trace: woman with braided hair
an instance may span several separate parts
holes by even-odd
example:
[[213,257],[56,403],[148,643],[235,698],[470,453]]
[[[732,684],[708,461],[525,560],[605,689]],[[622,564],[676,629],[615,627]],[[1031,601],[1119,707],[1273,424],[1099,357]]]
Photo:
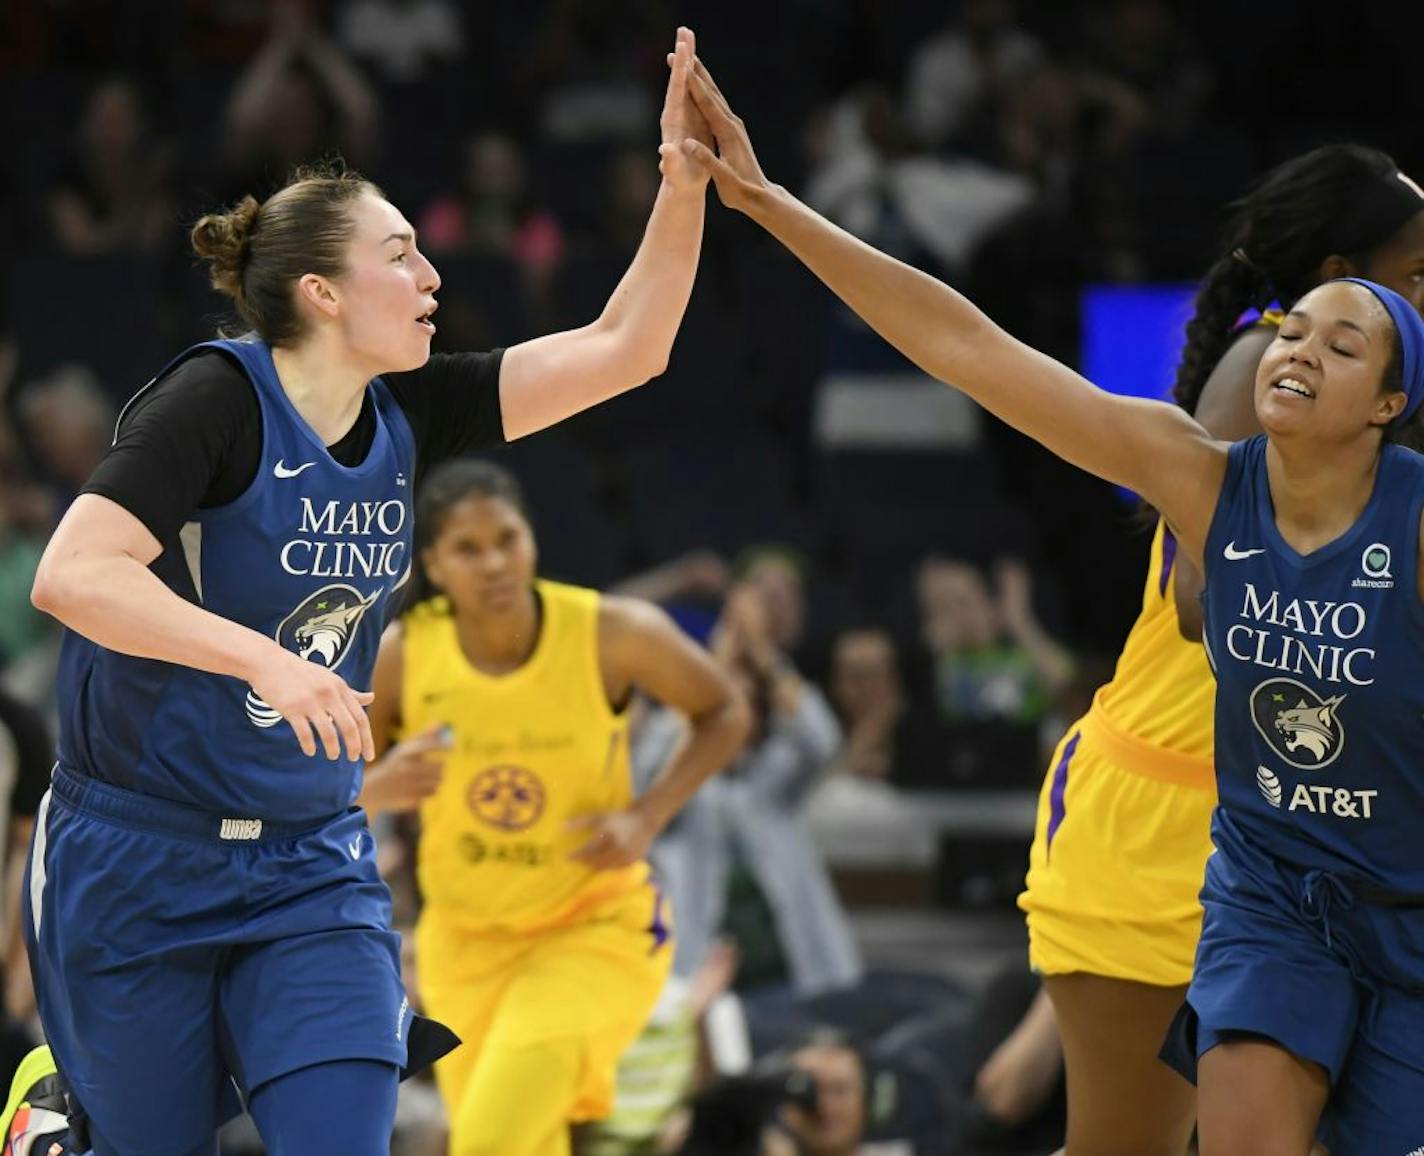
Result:
[[[1099,690],[1088,713],[1068,730],[1045,775],[1025,894],[1032,966],[1046,977],[1040,1000],[1051,1000],[1064,1053],[1069,1095],[1067,1152],[1179,1155],[1186,1151],[1195,1118],[1195,1089],[1154,1058],[1190,980],[1203,915],[1198,895],[1211,845],[1209,826],[1216,795],[1212,753],[1214,680],[1201,646],[1200,580],[1165,522],[1159,522],[1152,543],[1141,611],[1124,645],[1113,679]],[[1287,310],[1306,292],[1332,277],[1362,276],[1396,289],[1417,308],[1424,307],[1424,198],[1384,153],[1352,145],[1329,145],[1285,161],[1234,205],[1221,254],[1209,268],[1198,293],[1173,391],[1174,400],[1216,438],[1233,442],[1259,432],[1251,390],[1258,365]]]
[[[1292,305],[1264,350],[1223,355],[1194,398],[1198,415],[1227,381],[1242,382],[1266,435],[1240,441],[1166,404],[1115,397],[1012,338],[955,291],[861,243],[807,209],[762,173],[743,126],[699,61],[692,90],[716,137],[716,153],[691,140],[682,147],[710,170],[721,200],[761,224],[901,353],[1072,463],[1146,495],[1175,533],[1158,536],[1140,621],[1113,681],[1061,745],[1045,787],[1027,899],[1034,961],[1056,1006],[1069,1071],[1069,1154],[1184,1154],[1193,1128],[1193,1092],[1156,1062],[1166,1037],[1174,1066],[1200,1082],[1200,1144],[1204,1156],[1305,1152],[1318,1126],[1334,1153],[1406,1151],[1424,1135],[1424,1077],[1416,1043],[1424,1031],[1424,873],[1416,850],[1424,787],[1420,780],[1418,661],[1424,629],[1420,524],[1424,503],[1424,460],[1394,445],[1424,403],[1424,197],[1407,177],[1367,159],[1320,215],[1316,263],[1274,271],[1268,238],[1289,235],[1310,203],[1263,215],[1228,278],[1252,279],[1250,293],[1284,295],[1323,281]],[[1179,637],[1168,591],[1180,536],[1181,553],[1208,567],[1207,621],[1217,680],[1215,699],[1207,663]],[[1301,608],[1341,613],[1312,635]],[[1256,195],[1291,206],[1289,180]],[[1229,343],[1238,318],[1217,313]],[[1347,273],[1391,278],[1397,289]],[[1329,152],[1301,165],[1336,164]]]

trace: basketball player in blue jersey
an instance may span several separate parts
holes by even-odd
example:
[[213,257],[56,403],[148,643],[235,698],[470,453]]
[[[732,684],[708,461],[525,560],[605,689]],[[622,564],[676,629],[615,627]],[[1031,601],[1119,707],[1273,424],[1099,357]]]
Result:
[[717,152],[689,139],[683,151],[708,168],[723,202],[763,225],[900,352],[1071,462],[1145,495],[1166,517],[1183,549],[1205,572],[1205,640],[1218,677],[1215,754],[1219,799],[1202,901],[1206,913],[1195,974],[1167,1047],[1197,1079],[1201,1156],[1305,1156],[1318,1131],[1334,1156],[1404,1156],[1424,1148],[1424,773],[1424,568],[1420,566],[1424,457],[1390,443],[1424,403],[1424,320],[1406,298],[1376,283],[1350,278],[1329,281],[1297,300],[1259,361],[1253,399],[1263,434],[1232,445],[1215,439],[1176,405],[1108,395],[1064,366],[1016,341],[948,286],[869,247],[812,212],[763,175],[743,126],[698,61],[691,93],[710,121]]
[[411,497],[422,472],[441,457],[540,430],[662,372],[689,296],[700,249],[706,178],[672,142],[706,127],[687,99],[692,35],[680,29],[662,119],[661,186],[642,245],[603,313],[593,324],[491,353],[429,356],[439,279],[402,214],[373,186],[350,175],[309,173],[272,196],[198,221],[192,243],[254,333],[193,348],[175,359],[124,411],[113,448],[55,532],[35,578],[34,601],[69,627],[58,681],[63,714],[58,767],[38,821],[28,880],[30,948],[44,1028],[98,1156],[181,1156],[215,1151],[214,1131],[242,1097],[272,1154],[387,1153],[400,1069],[430,1059],[453,1039],[413,1019],[399,979],[397,945],[364,814],[353,806],[373,743],[364,708],[382,626],[411,566]]

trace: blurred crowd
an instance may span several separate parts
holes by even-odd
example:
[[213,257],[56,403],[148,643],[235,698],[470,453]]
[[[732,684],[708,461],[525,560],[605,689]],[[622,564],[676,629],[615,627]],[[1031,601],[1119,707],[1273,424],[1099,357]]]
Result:
[[[674,27],[685,22],[750,126],[767,171],[851,232],[960,286],[1029,343],[1072,362],[1077,354],[1079,292],[1088,283],[1193,280],[1230,199],[1267,165],[1320,140],[1350,137],[1390,149],[1407,171],[1422,168],[1417,108],[1382,79],[1410,75],[1395,5],[1304,4],[1302,14],[1173,0],[712,2],[566,0],[35,0],[7,8],[0,46],[0,145],[9,159],[0,204],[0,677],[14,699],[46,714],[58,641],[27,595],[47,535],[105,450],[122,403],[172,355],[226,319],[187,253],[185,224],[203,210],[276,187],[295,163],[337,153],[374,179],[414,222],[443,279],[438,349],[492,348],[592,318],[634,251],[658,184],[655,119]],[[876,1074],[895,1069],[905,1104],[928,1075],[967,1090],[989,1048],[979,1012],[936,1018],[944,993],[903,976],[872,1017],[825,1001],[868,982],[842,903],[852,868],[909,866],[933,881],[919,898],[951,904],[1007,904],[1021,880],[1028,822],[991,823],[1004,846],[958,871],[943,868],[945,799],[1036,791],[1045,753],[1089,699],[1137,608],[1144,543],[1135,512],[1107,488],[1061,465],[898,359],[747,223],[712,209],[697,288],[667,374],[650,386],[505,453],[540,519],[549,575],[657,599],[738,675],[758,713],[749,750],[680,817],[658,852],[681,913],[677,998],[649,1032],[677,1034],[733,988],[790,992],[780,1017],[762,1006],[754,1022],[796,1025],[752,1050],[802,1058],[826,1087],[858,1098],[852,1140],[800,1135],[799,1152],[871,1153]],[[22,854],[44,742],[7,719],[0,757],[11,802],[10,860]],[[638,763],[656,767],[680,720],[643,703]],[[803,1032],[828,1021],[857,1035],[855,1048]],[[14,1019],[31,1011],[12,965],[5,994]],[[589,1152],[654,1150],[615,1136],[611,1126]],[[671,1054],[695,1065],[696,1049],[664,1048],[650,1064],[656,1086]]]

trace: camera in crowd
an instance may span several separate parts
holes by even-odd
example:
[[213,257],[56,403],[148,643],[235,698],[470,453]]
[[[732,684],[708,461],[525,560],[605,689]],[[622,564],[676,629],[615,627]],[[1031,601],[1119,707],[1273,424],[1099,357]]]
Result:
[[762,1131],[775,1121],[783,1107],[792,1106],[814,1115],[818,1105],[818,1092],[815,1076],[784,1061],[746,1075],[723,1077],[708,1086],[692,1102],[689,1134],[678,1156],[760,1156]]

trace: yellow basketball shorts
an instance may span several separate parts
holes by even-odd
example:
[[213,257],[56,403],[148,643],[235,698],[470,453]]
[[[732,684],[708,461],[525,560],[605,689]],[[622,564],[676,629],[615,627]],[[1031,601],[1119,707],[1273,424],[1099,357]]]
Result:
[[1064,737],[1051,761],[1041,793],[1026,889],[1017,902],[1027,914],[1031,966],[1044,975],[1080,972],[1165,986],[1189,983],[1203,916],[1199,896],[1211,844],[1210,819],[1217,797],[1209,765],[1151,747],[1112,731],[1091,713]]
[[[471,1078],[481,1065],[481,1086],[498,1090],[495,1098],[505,1103],[534,1105],[571,1123],[602,1118],[612,1111],[618,1059],[643,1029],[659,997],[671,965],[673,947],[666,903],[655,887],[648,883],[582,913],[577,922],[525,935],[474,934],[427,907],[415,932],[419,989],[427,1013],[454,1029],[464,1043],[436,1065],[437,1083],[455,1125]],[[577,1075],[564,1104],[549,1104],[547,1087],[504,1087],[499,1073],[501,1056],[530,1046],[562,1043],[577,1048]],[[510,1075],[528,1069],[511,1062]]]

